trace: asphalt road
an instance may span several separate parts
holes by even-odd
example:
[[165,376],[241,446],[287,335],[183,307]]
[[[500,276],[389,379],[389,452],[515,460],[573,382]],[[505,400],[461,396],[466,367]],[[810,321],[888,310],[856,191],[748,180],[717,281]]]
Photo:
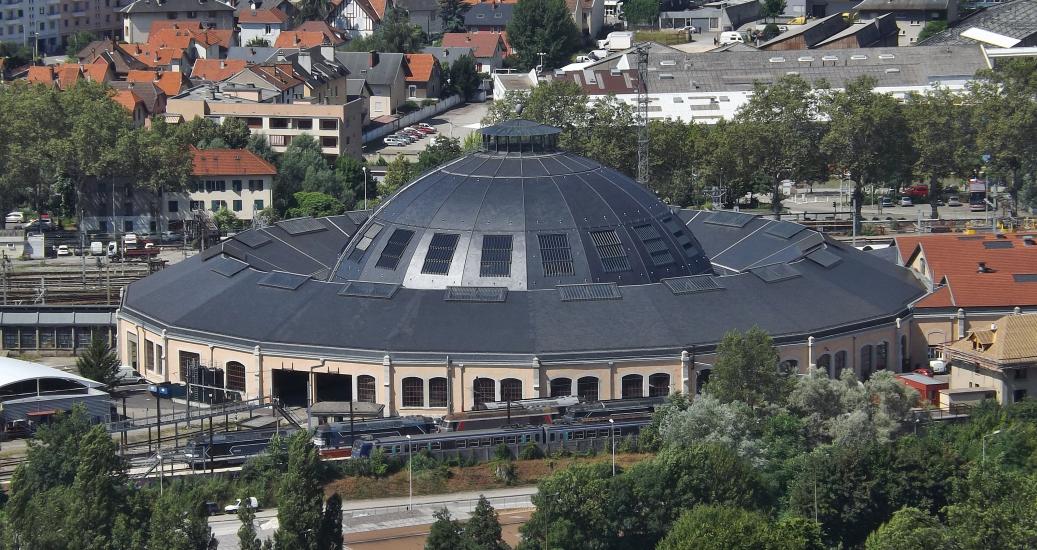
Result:
[[[436,128],[437,132],[436,136],[454,137],[462,141],[470,133],[481,127],[481,121],[488,111],[489,103],[467,103],[424,121]],[[430,138],[426,137],[408,145],[402,146],[389,146],[380,141],[365,145],[364,153],[369,162],[374,162],[380,156],[390,160],[399,154],[416,157],[431,142]]]

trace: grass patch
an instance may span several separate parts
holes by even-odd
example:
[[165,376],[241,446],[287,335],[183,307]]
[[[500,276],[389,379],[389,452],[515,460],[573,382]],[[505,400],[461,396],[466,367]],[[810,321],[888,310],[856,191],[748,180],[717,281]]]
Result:
[[[414,494],[421,495],[449,493],[503,488],[509,486],[495,478],[493,461],[472,466],[446,468],[444,473],[434,470],[416,471],[414,475]],[[329,495],[338,492],[345,500],[407,496],[408,492],[408,471],[404,469],[383,479],[351,476],[333,481],[325,486],[325,493]],[[604,453],[592,456],[519,460],[514,462],[517,476],[511,486],[532,485],[555,472],[572,464],[611,461],[611,455]],[[628,467],[655,455],[650,454],[617,454],[617,466]]]
[[689,42],[686,32],[672,31],[635,31],[635,42],[650,41],[665,45],[670,45],[683,44]]

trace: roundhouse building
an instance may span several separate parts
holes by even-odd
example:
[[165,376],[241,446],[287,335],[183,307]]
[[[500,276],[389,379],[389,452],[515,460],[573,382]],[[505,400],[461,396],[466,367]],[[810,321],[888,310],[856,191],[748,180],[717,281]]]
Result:
[[574,394],[592,400],[696,392],[707,377],[715,346],[727,331],[759,326],[774,336],[786,368],[803,370],[811,363],[837,374],[849,368],[863,378],[880,369],[900,371],[910,344],[910,304],[926,291],[909,270],[830,240],[804,226],[737,213],[682,210],[669,207],[630,178],[590,160],[556,149],[558,130],[521,120],[482,129],[483,149],[446,164],[407,184],[375,210],[319,219],[296,219],[241,233],[217,247],[128,286],[117,318],[122,357],[152,380],[202,380],[253,396],[277,396],[288,404],[351,400],[382,403],[386,414],[439,414],[470,409],[484,401]]

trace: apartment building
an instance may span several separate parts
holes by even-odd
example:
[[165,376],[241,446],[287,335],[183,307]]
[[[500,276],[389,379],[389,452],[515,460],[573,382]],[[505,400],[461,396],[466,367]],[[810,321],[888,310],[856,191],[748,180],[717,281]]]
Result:
[[251,221],[259,211],[272,204],[274,178],[277,172],[275,166],[248,150],[232,149],[212,149],[200,150],[192,148],[193,160],[192,181],[188,190],[182,193],[166,193],[162,206],[170,231],[180,231],[187,220],[192,219],[194,211],[206,210],[214,213],[225,207],[240,220]]
[[228,4],[219,0],[135,0],[118,11],[122,14],[123,39],[128,42],[139,43],[147,41],[153,24],[157,21],[173,21],[177,20],[198,21],[204,28],[227,29],[234,29],[235,8]]
[[41,55],[61,50],[61,12],[62,4],[61,0],[0,0],[0,41],[20,44],[31,48],[36,47]]
[[303,134],[310,134],[320,142],[323,153],[329,156],[351,155],[360,158],[362,143],[362,116],[366,108],[364,97],[357,97],[343,104],[335,105],[317,104],[302,98],[282,103],[276,101],[280,94],[257,86],[224,84],[213,84],[193,88],[184,93],[169,99],[166,108],[167,113],[180,115],[184,120],[205,117],[219,123],[228,118],[243,119],[253,134],[264,136],[274,152],[284,152],[294,138]]

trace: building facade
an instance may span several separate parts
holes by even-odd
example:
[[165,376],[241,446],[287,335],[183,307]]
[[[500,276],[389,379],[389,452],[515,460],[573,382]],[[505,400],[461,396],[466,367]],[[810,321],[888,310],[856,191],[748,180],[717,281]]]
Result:
[[134,43],[147,42],[154,22],[182,21],[196,21],[204,28],[233,29],[235,25],[235,7],[220,0],[135,0],[119,10],[122,17],[123,41]]

